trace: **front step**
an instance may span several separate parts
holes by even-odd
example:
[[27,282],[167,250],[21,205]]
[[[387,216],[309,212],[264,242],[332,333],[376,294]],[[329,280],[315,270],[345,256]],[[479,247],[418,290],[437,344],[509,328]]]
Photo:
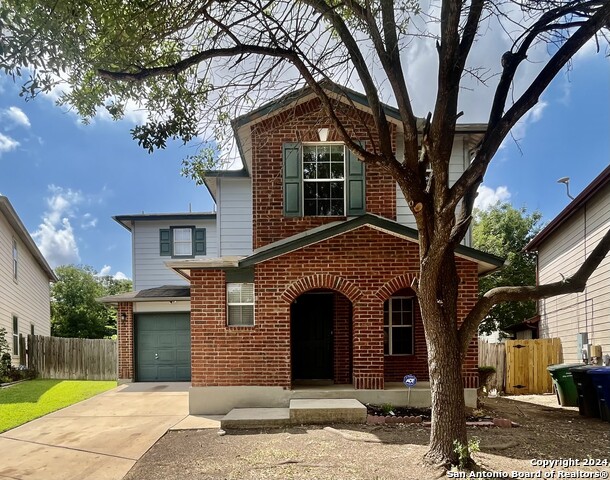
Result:
[[238,429],[261,428],[277,428],[291,424],[290,414],[288,408],[235,408],[221,419],[221,429]]
[[292,422],[298,424],[350,424],[365,423],[367,416],[367,410],[365,406],[357,400],[353,399],[294,399],[290,401],[290,417]]
[[367,409],[363,404],[354,399],[292,399],[289,408],[237,408],[230,411],[221,421],[221,429],[276,428],[298,424],[351,424],[366,423]]

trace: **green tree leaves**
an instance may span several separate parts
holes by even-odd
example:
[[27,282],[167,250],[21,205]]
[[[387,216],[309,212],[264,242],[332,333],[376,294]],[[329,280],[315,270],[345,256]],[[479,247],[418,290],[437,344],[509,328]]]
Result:
[[[507,203],[499,203],[487,210],[474,210],[474,224],[472,232],[473,240],[473,247],[506,259],[505,267],[480,279],[478,291],[482,294],[495,287],[507,285],[534,285],[536,281],[536,256],[522,251],[529,242],[541,229],[541,214],[536,211],[529,215],[524,207],[516,209]],[[536,312],[535,301],[527,302],[510,302],[497,305],[492,309],[481,324],[480,331],[488,334],[498,329],[502,329],[532,317]]]
[[59,280],[51,286],[51,330],[53,336],[77,338],[100,338],[109,337],[116,334],[116,311],[100,303],[95,299],[108,295],[112,295],[132,290],[132,284],[130,280],[117,280],[108,276],[97,276],[95,270],[88,266],[65,265],[54,269]]

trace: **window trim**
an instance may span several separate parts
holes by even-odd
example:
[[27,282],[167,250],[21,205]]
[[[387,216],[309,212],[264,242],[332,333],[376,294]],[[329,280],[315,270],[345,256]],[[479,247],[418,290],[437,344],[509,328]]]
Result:
[[[304,157],[305,147],[318,146],[326,146],[330,147],[335,146],[339,146],[343,147],[343,178],[339,180],[331,178],[325,179],[307,179],[306,181],[304,174],[301,175],[301,197],[299,200],[301,204],[302,217],[340,218],[346,217],[348,208],[347,199],[348,181],[349,183],[347,168],[347,166],[349,151],[344,142],[330,141],[325,142],[301,142],[300,157],[301,169],[304,173]],[[330,183],[334,181],[339,181],[343,182],[343,214],[339,215],[309,215],[305,213],[305,183]]]
[[[256,301],[255,286],[254,282],[227,282],[225,290],[226,298],[226,326],[229,328],[248,328],[256,326],[255,311],[256,311],[255,306]],[[240,306],[238,307],[247,306],[252,306],[252,323],[245,325],[238,325],[229,323],[230,321],[229,309],[232,305],[233,307]],[[229,300],[228,290],[230,285],[252,285],[252,302],[243,302],[231,303]],[[240,290],[240,298],[241,296],[241,288]]]
[[[387,301],[388,307],[388,326],[383,322],[384,334],[385,336],[385,329],[388,328],[388,353],[384,352],[384,356],[411,356],[415,355],[415,310],[416,304],[414,296],[401,295],[397,296],[390,296],[384,303],[384,308]],[[398,299],[403,300],[407,299],[411,300],[411,325],[392,325],[392,299]],[[400,353],[398,354],[392,353],[392,332],[393,328],[410,328],[412,333],[411,336],[411,353]]]
[[14,356],[18,356],[19,354],[19,319],[17,315],[12,315],[12,327],[13,333],[12,337],[13,341],[12,355]]
[[[170,234],[171,250],[171,254],[172,258],[194,258],[194,246],[195,226],[187,225],[189,226],[170,226]],[[179,255],[175,253],[175,230],[190,230],[191,234],[191,250],[190,254]],[[181,243],[186,243],[185,241]]]

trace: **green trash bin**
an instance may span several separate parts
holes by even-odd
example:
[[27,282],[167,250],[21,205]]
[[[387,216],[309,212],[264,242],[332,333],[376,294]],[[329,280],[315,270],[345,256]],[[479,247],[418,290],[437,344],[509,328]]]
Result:
[[574,407],[578,406],[578,392],[572,374],[569,369],[575,367],[579,367],[583,364],[578,364],[559,364],[547,366],[547,369],[552,378],[557,394],[558,401],[561,406],[570,406]]

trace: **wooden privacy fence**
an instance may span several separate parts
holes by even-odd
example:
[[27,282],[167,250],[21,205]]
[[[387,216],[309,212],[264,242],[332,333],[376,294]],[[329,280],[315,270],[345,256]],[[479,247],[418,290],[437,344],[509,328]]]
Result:
[[117,380],[117,346],[115,340],[107,339],[89,339],[50,337],[35,335],[28,335],[27,350],[27,367],[35,370],[40,378],[59,379],[105,380]]
[[504,387],[506,359],[505,344],[503,343],[488,343],[482,340],[479,340],[479,351],[478,362],[479,366],[490,366],[494,368],[496,373],[491,376],[488,381],[487,384],[490,389],[495,389],[499,392],[503,391]]
[[547,366],[561,362],[562,351],[560,339],[555,338],[551,339],[523,340],[506,340],[506,380],[505,393],[510,394],[533,394],[552,393],[553,389],[551,378],[547,370]]

